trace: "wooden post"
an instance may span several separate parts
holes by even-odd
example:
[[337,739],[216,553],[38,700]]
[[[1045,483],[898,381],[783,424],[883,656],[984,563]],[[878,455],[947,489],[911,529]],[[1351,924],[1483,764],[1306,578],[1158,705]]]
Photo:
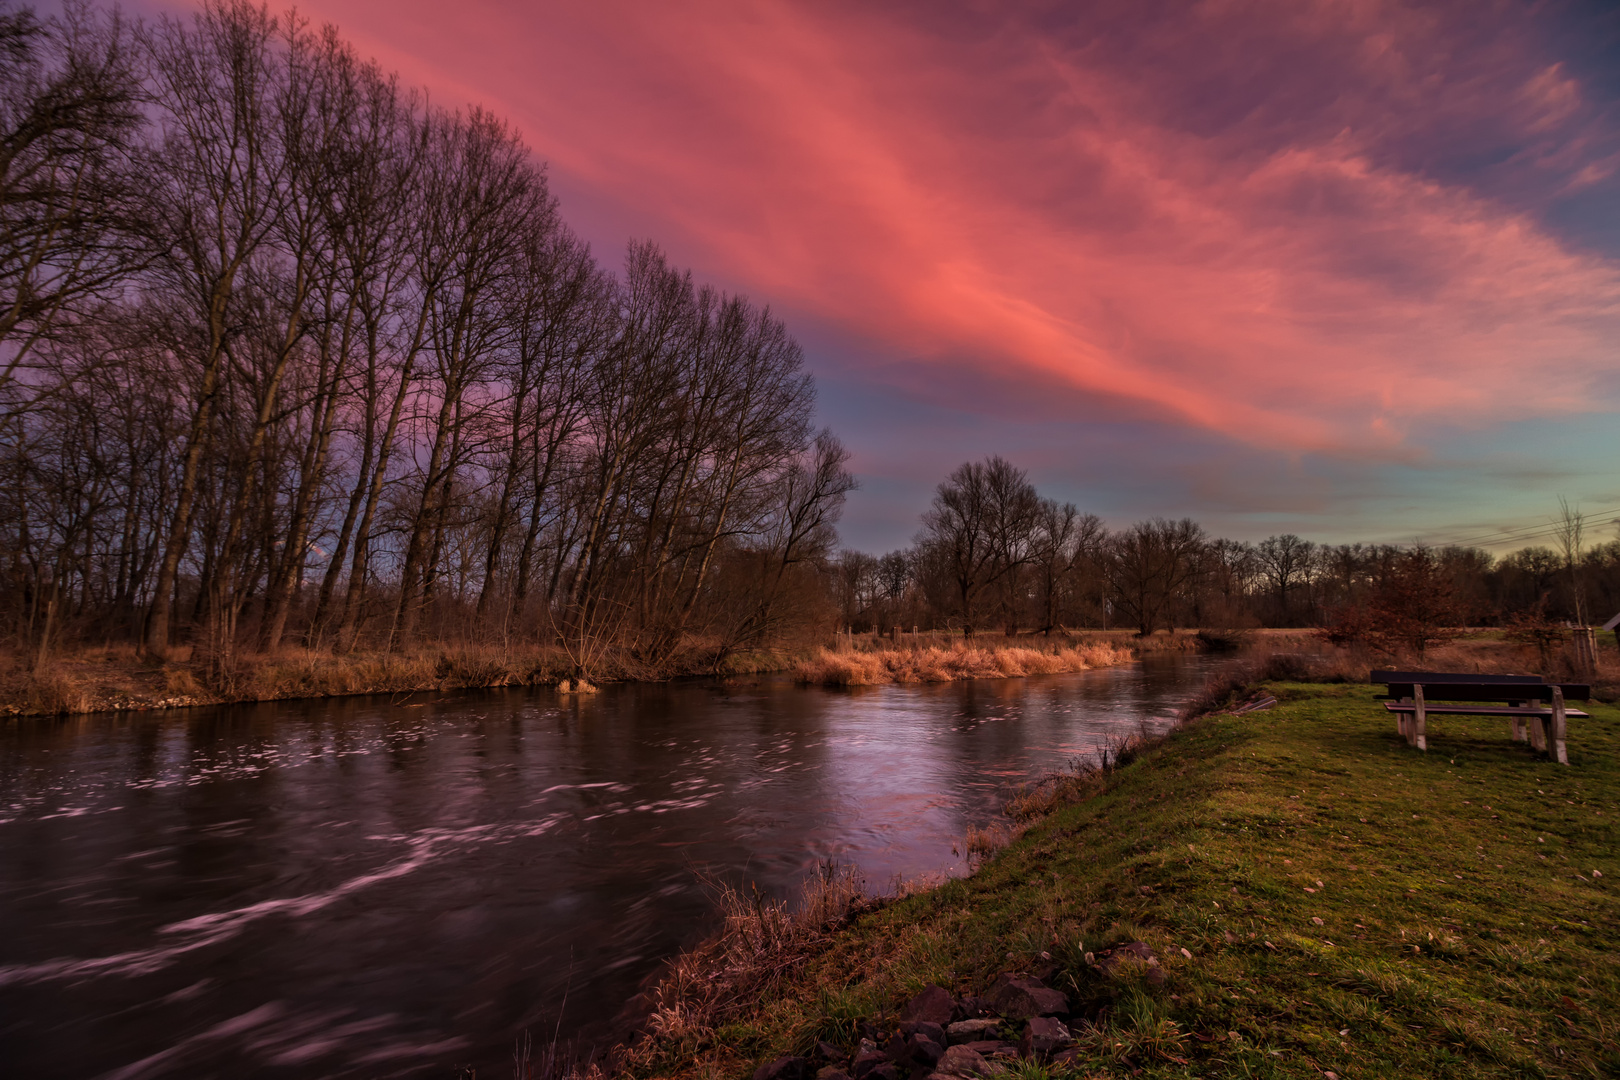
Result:
[[891,641],[897,643],[900,639],[901,627],[895,624],[891,629]]
[[[1514,741],[1522,742],[1526,741],[1526,730],[1523,718],[1518,716],[1509,717],[1511,735]],[[1516,707],[1527,708],[1537,703],[1525,701],[1511,703]]]
[[[1410,743],[1410,738],[1408,731],[1410,713],[1397,711],[1395,715],[1398,733]],[[1409,697],[1402,697],[1399,703],[1403,705],[1410,704],[1413,699]]]
[[1422,685],[1414,685],[1413,737],[1412,741],[1420,751],[1426,751],[1426,716],[1424,690]]
[[1554,685],[1553,689],[1552,716],[1552,748],[1553,756],[1557,763],[1568,765],[1565,740],[1567,719],[1565,702],[1561,686]]
[[[1543,718],[1539,716],[1531,716],[1530,721],[1529,740],[1533,748],[1539,752],[1545,752],[1547,748],[1547,737],[1546,724]],[[1538,701],[1538,707],[1543,703]]]
[[1571,641],[1574,665],[1580,678],[1586,680],[1592,679],[1596,671],[1596,636],[1593,628],[1582,626],[1574,628]]

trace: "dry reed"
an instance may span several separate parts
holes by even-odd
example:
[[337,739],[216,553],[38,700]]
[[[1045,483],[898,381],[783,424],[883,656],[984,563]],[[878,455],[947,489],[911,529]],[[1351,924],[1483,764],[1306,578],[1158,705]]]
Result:
[[963,643],[947,646],[861,651],[837,651],[825,649],[797,666],[795,673],[801,683],[828,686],[876,685],[890,683],[932,683],[977,678],[1007,678],[1081,671],[1124,664],[1135,657],[1130,649],[1108,641],[1054,648],[1049,650],[1020,646],[985,646]]
[[1100,792],[1111,774],[1133,762],[1152,746],[1163,739],[1166,735],[1153,736],[1144,731],[1105,739],[1090,755],[1074,759],[1065,771],[1052,773],[1018,788],[1004,806],[1004,813],[1019,824],[1019,833],[1030,824],[1065,806],[1080,802]]
[[673,959],[666,974],[649,994],[650,1012],[643,1026],[648,1037],[626,1049],[621,1065],[632,1071],[662,1056],[686,1056],[713,1041],[716,1029],[773,995],[794,972],[832,941],[835,933],[854,916],[883,903],[867,894],[864,882],[851,867],[827,863],[805,883],[797,903],[766,898],[755,887],[747,891],[713,882],[722,919],[721,928],[705,942]]

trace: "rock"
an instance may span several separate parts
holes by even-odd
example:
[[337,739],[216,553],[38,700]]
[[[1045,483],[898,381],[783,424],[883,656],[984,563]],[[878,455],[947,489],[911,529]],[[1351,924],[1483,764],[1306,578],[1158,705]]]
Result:
[[827,1065],[816,1071],[815,1080],[851,1080],[850,1075],[837,1065]]
[[926,1021],[908,1021],[901,1024],[899,1029],[901,1036],[908,1036],[919,1033],[942,1048],[948,1044],[946,1029],[937,1023]]
[[948,1048],[935,1065],[935,1073],[959,1077],[973,1077],[986,1075],[989,1065],[985,1058],[977,1052],[960,1045]]
[[1003,975],[997,979],[988,996],[989,1005],[996,1013],[1010,1020],[1025,1020],[1036,1017],[1067,1014],[1069,1010],[1068,997],[1061,992],[1048,988],[1038,980],[1025,976]]
[[954,1045],[983,1039],[992,1034],[1000,1027],[1000,1020],[984,1018],[963,1020],[953,1023],[946,1029],[947,1041]]
[[889,1060],[897,1064],[909,1063],[927,1066],[931,1066],[940,1059],[945,1049],[943,1045],[935,1042],[921,1032],[909,1034],[897,1034],[888,1044],[885,1049]]
[[1046,1017],[1035,1017],[1028,1020],[1020,1047],[1021,1055],[1027,1058],[1046,1058],[1071,1044],[1074,1040],[1067,1028],[1058,1020]]
[[989,1010],[983,998],[971,995],[965,995],[958,1004],[958,1010],[963,1019],[979,1018],[986,1016]]
[[875,1048],[867,1049],[863,1048],[855,1056],[851,1064],[850,1071],[855,1080],[861,1080],[876,1069],[888,1063],[888,1057]]
[[754,1071],[753,1080],[810,1080],[811,1074],[808,1060],[802,1057],[788,1056],[760,1066]]
[[815,1045],[814,1056],[828,1062],[839,1063],[848,1060],[849,1056],[839,1047],[826,1041],[818,1040]]
[[867,1080],[907,1080],[908,1073],[904,1073],[895,1065],[891,1063],[885,1063],[870,1070],[866,1075]]
[[1019,1053],[1019,1045],[999,1040],[983,1040],[971,1043],[961,1044],[966,1048],[978,1053],[985,1058],[1016,1058]]
[[923,1021],[944,1026],[951,1022],[956,1004],[950,992],[936,985],[930,985],[903,1005],[900,1012],[901,1021]]

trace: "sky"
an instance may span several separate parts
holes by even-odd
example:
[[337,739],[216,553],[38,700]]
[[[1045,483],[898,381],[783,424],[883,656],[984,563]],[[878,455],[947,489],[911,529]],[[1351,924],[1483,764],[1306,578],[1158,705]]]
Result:
[[1325,0],[1122,2],[523,2],[519,0],[309,0],[298,7],[448,106],[483,105],[510,119],[543,162],[567,218],[606,264],[617,265],[630,238],[651,238],[700,278],[772,306],[802,342],[819,388],[819,417],[847,443],[860,481],[841,526],[847,545],[879,552],[907,544],[936,485],[957,464],[997,452],[1027,471],[1040,490],[1121,526],[1150,516],[1193,517],[1215,534],[1251,540],[1286,531],[1324,542],[1469,542],[1506,549],[1540,536],[1562,495],[1591,516],[1595,539],[1611,539],[1620,504],[1620,13],[1607,4]]

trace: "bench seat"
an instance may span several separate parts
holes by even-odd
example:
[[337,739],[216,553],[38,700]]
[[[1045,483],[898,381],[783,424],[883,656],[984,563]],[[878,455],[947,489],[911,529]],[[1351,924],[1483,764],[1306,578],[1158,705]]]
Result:
[[[1427,713],[1440,713],[1470,715],[1509,716],[1530,716],[1551,719],[1555,713],[1549,708],[1526,708],[1520,707],[1436,705],[1426,703],[1424,708]],[[1384,706],[1389,712],[1406,713],[1416,712],[1416,705],[1412,702],[1385,701]],[[1590,714],[1577,709],[1566,708],[1565,715],[1571,718],[1589,718]]]

